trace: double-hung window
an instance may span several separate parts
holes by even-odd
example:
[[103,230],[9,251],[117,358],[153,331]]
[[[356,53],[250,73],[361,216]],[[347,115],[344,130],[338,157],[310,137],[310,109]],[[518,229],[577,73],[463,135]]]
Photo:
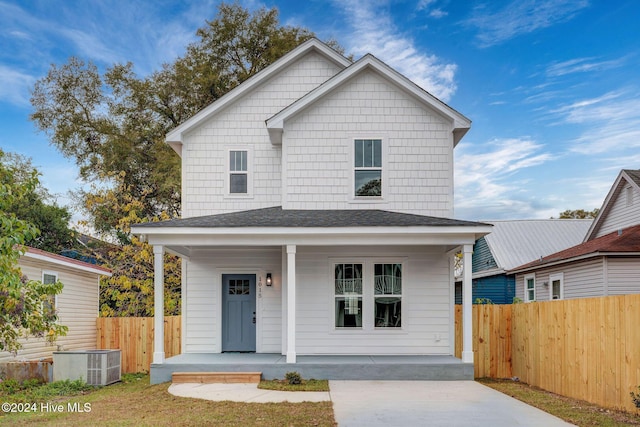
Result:
[[525,302],[532,302],[536,300],[535,281],[535,275],[528,275],[524,277],[525,295]]
[[382,139],[356,139],[354,142],[354,181],[355,185],[354,192],[355,196],[359,198],[364,197],[382,197]]
[[229,167],[229,194],[248,194],[248,152],[245,150],[231,150],[230,152]]

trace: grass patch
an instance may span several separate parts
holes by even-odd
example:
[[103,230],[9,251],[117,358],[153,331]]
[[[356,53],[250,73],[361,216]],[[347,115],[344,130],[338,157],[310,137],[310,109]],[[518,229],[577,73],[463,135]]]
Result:
[[312,379],[306,380],[302,380],[300,384],[291,384],[286,380],[263,380],[259,383],[258,388],[270,390],[289,391],[312,391],[329,392],[329,384],[328,380],[318,380]]
[[0,401],[10,403],[33,403],[52,402],[73,396],[79,396],[84,395],[96,389],[96,387],[87,384],[82,380],[71,381],[67,380],[50,383],[43,383],[37,380],[27,380],[21,383],[13,379],[9,379],[0,383]]
[[601,426],[605,427],[640,426],[640,416],[626,412],[606,409],[587,402],[558,395],[527,384],[510,380],[500,380],[483,378],[476,380],[485,385],[558,417],[577,426]]
[[336,426],[331,402],[305,403],[256,403],[218,402],[174,396],[168,393],[169,383],[150,385],[148,374],[135,376],[123,376],[122,382],[95,389],[83,395],[60,400],[61,404],[76,403],[83,407],[88,403],[91,411],[80,413],[66,410],[61,413],[49,413],[41,411],[35,413],[9,414],[0,414],[0,424],[13,426],[34,425],[76,426],[81,425],[104,426],[181,426],[204,425],[257,426]]

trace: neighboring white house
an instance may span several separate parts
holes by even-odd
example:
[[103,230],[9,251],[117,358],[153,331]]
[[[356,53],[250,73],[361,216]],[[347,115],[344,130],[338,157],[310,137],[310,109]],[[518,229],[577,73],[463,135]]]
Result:
[[610,190],[597,217],[593,222],[582,243],[562,251],[543,257],[539,260],[512,269],[509,273],[516,274],[516,295],[525,302],[640,293],[640,170],[622,170]]
[[[454,291],[453,254],[462,247],[469,265],[465,270],[465,323],[463,362],[472,363],[471,334],[471,250],[476,239],[490,232],[491,225],[453,219],[453,149],[470,127],[470,120],[369,54],[353,63],[318,40],[307,41],[170,132],[166,140],[182,158],[182,219],[133,226],[133,232],[144,237],[154,247],[156,279],[156,313],[162,313],[162,254],[166,251],[182,257],[183,353],[255,352],[285,354],[287,363],[295,363],[297,355],[454,355]],[[154,364],[164,364],[162,317],[156,317]]]
[[102,267],[33,248],[28,248],[18,262],[22,272],[29,280],[38,280],[44,283],[53,283],[59,279],[64,285],[62,292],[55,297],[55,305],[58,315],[60,324],[67,326],[68,331],[66,336],[59,337],[53,345],[48,343],[43,339],[34,338],[22,339],[23,348],[19,350],[16,356],[8,352],[0,352],[0,361],[35,360],[52,357],[52,351],[65,350],[96,349],[96,319],[99,313],[99,281],[101,276],[110,276],[112,272]]

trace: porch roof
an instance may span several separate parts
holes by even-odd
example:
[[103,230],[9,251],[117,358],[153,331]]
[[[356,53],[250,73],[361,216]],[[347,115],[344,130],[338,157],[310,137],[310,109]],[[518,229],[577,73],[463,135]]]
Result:
[[385,227],[431,226],[443,227],[460,226],[464,227],[483,226],[492,227],[489,224],[460,220],[378,210],[363,209],[353,210],[286,210],[279,206],[273,207],[237,212],[147,223],[135,225],[136,229],[161,228],[174,227],[181,228],[188,227],[211,228],[264,227],[282,227],[289,228],[300,227],[304,228],[349,227]]
[[188,257],[192,249],[206,247],[271,246],[302,245],[443,245],[449,250],[464,244],[473,244],[476,239],[489,233],[492,225],[483,223],[378,210],[286,210],[278,206],[245,211],[140,224],[132,226],[132,232],[152,244],[165,246],[171,252]]

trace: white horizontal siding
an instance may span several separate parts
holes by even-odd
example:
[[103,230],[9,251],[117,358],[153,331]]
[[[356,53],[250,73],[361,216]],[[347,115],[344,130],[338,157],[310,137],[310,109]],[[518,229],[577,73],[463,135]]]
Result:
[[[338,66],[316,53],[309,53],[247,95],[216,115],[210,120],[186,135],[182,153],[182,205],[184,218],[205,215],[281,205],[281,148],[271,145],[264,121],[327,80],[339,71]],[[249,174],[253,184],[253,196],[249,198],[235,198],[225,197],[225,177],[229,162],[227,148],[246,147],[252,151],[253,162],[249,166]]]
[[[297,286],[296,291],[297,312],[296,341],[296,352],[301,355],[324,354],[450,354],[450,285],[449,260],[443,252],[421,248],[378,248],[356,247],[328,248],[298,247],[296,257]],[[359,330],[336,330],[334,315],[334,290],[333,269],[334,263],[367,261],[384,262],[390,258],[403,261],[403,292],[402,299],[403,309],[402,328],[398,330],[365,329]],[[373,324],[373,296],[365,296],[363,302],[363,316],[370,316],[369,323]]]
[[640,293],[640,260],[637,258],[607,258],[608,285],[608,291],[609,295],[616,295]]
[[272,272],[274,285],[270,287],[263,286],[258,290],[256,309],[257,323],[257,352],[281,352],[281,279],[280,275],[281,265],[281,248],[262,249],[252,248],[248,249],[201,250],[194,252],[186,263],[187,273],[186,295],[184,319],[184,353],[205,352],[221,352],[220,334],[221,328],[220,322],[221,304],[220,298],[222,274],[263,274]]
[[[449,260],[444,250],[420,248],[316,247],[298,247],[296,257],[296,297],[297,307],[296,347],[299,354],[450,354],[451,316],[450,304],[451,298]],[[220,304],[218,297],[222,273],[250,273],[254,271],[272,272],[274,286],[269,288],[263,286],[257,305],[258,339],[257,352],[281,352],[282,338],[281,248],[270,249],[226,250],[204,250],[194,253],[188,262],[185,322],[185,352],[220,352]],[[334,326],[334,300],[333,263],[351,260],[386,262],[391,259],[403,261],[403,326],[401,330],[362,330],[354,331],[336,330]],[[372,314],[373,304],[372,299],[365,301],[365,310]]]
[[59,319],[59,323],[68,327],[67,335],[59,338],[52,346],[43,339],[31,338],[21,340],[23,347],[16,357],[7,352],[0,352],[0,361],[17,360],[34,360],[52,357],[52,351],[68,350],[95,349],[97,340],[96,331],[96,321],[99,309],[99,275],[81,271],[40,260],[34,260],[27,258],[21,258],[19,264],[22,271],[30,280],[42,280],[43,271],[57,273],[59,279],[64,285],[62,293],[57,296],[57,307]]
[[599,237],[630,226],[640,224],[640,192],[633,186],[632,191],[631,201],[628,200],[627,186],[626,181],[622,180],[619,190],[615,196],[614,200],[610,201],[611,208],[606,216],[595,237]]
[[[453,201],[451,125],[439,115],[403,92],[373,71],[364,71],[286,123],[283,138],[285,187],[282,206],[288,209],[383,209],[444,217],[452,217]],[[368,203],[360,201],[353,203],[353,140],[357,138],[381,138],[383,142],[383,200]]]
[[[549,278],[553,274],[563,273],[564,293],[564,299],[580,298],[601,296],[605,295],[603,276],[603,262],[602,258],[595,258],[589,260],[540,269],[535,272],[536,301],[546,301],[550,299],[550,288],[551,284]],[[516,296],[524,300],[524,278],[525,274],[516,274]],[[546,281],[547,286],[543,285]]]

